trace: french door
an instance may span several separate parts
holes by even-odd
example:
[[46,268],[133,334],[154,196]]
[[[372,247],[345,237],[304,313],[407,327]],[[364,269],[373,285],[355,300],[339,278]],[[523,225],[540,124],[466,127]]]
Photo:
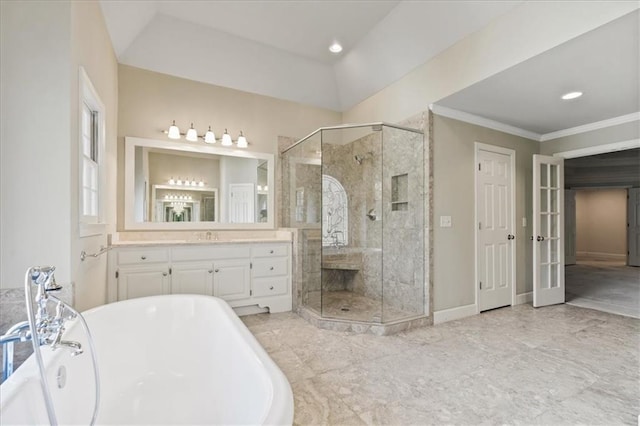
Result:
[[564,238],[564,158],[537,155],[533,155],[533,306],[538,307],[561,303],[565,302]]

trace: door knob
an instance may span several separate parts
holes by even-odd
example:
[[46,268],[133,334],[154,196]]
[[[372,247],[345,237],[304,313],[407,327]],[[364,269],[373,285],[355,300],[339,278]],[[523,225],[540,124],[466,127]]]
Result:
[[213,270],[208,270],[208,273],[211,273],[209,274],[213,273]]
[[538,236],[537,239],[538,242],[543,241],[544,241],[544,237],[542,236]]
[[218,273],[219,271],[219,269],[215,269],[215,272]]
[[509,239],[507,240],[511,240],[515,239],[515,236],[511,234],[509,234],[507,238]]

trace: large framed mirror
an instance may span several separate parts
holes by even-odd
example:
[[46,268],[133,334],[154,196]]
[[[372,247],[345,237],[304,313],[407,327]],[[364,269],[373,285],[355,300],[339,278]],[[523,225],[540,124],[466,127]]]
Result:
[[274,155],[196,143],[125,137],[125,196],[124,200],[125,230],[179,230],[202,229],[273,229],[274,222]]

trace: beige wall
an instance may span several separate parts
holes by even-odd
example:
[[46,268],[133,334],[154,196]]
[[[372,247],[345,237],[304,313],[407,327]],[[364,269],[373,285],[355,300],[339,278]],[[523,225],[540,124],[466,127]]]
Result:
[[[514,150],[516,157],[515,184],[515,197],[516,220],[514,232],[516,236],[516,292],[521,294],[532,290],[531,250],[528,238],[531,234],[532,186],[532,157],[538,150],[538,142],[440,116],[434,115],[434,216],[434,311],[475,304],[475,194],[475,142],[498,146]],[[439,217],[444,215],[452,217],[452,228],[439,228]],[[522,227],[522,217],[527,217],[527,228]]]
[[576,191],[576,250],[578,256],[602,255],[626,258],[627,248],[627,189],[584,189]]
[[[71,38],[72,58],[70,66],[71,92],[71,136],[70,143],[71,171],[71,255],[72,278],[75,284],[75,304],[80,311],[106,303],[106,285],[107,255],[81,262],[79,257],[82,250],[92,253],[97,252],[101,245],[106,245],[106,234],[115,232],[115,212],[112,206],[115,199],[116,148],[118,94],[117,89],[117,62],[99,3],[93,1],[71,2]],[[107,177],[105,190],[104,231],[98,235],[80,238],[78,225],[79,207],[79,66],[84,68],[105,107],[105,153],[104,164]]]
[[[2,48],[1,52],[2,98],[2,203],[1,227],[2,237],[0,288],[22,287],[25,268],[35,265],[56,265],[58,282],[65,286],[76,285],[76,307],[81,310],[104,303],[106,287],[106,257],[82,263],[79,258],[81,250],[94,251],[105,239],[104,234],[96,237],[80,238],[78,223],[78,162],[79,65],[85,68],[106,108],[107,164],[109,174],[115,174],[115,138],[117,103],[117,71],[116,60],[97,1],[77,2],[60,2],[33,1],[29,2],[2,2]],[[115,199],[115,184],[106,188],[109,199]],[[105,220],[113,226],[114,213]],[[13,213],[5,206],[18,206]]]
[[323,126],[328,126],[341,123],[341,114],[337,112],[303,105],[292,102],[202,83],[119,64],[118,165],[118,229],[123,231],[124,149],[124,136],[132,136],[164,140],[166,136],[160,132],[167,129],[173,120],[185,131],[192,121],[201,134],[211,125],[219,138],[226,127],[235,140],[240,130],[244,132],[250,144],[249,150],[277,154],[277,136],[288,136],[300,138]]

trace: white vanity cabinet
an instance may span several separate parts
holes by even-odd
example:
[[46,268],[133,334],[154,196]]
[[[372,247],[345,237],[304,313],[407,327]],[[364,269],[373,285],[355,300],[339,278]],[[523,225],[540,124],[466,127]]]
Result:
[[168,264],[169,258],[169,250],[162,248],[147,248],[143,249],[137,249],[115,252],[112,257],[117,260],[119,267],[114,274],[117,281],[117,293],[120,300],[170,293],[170,269]]
[[167,245],[160,247],[114,247],[109,254],[109,302],[159,294],[196,294],[211,295],[222,298],[235,308],[256,306],[260,308],[269,308],[270,312],[279,312],[290,311],[292,307],[291,274],[291,242],[241,243],[226,243]]

